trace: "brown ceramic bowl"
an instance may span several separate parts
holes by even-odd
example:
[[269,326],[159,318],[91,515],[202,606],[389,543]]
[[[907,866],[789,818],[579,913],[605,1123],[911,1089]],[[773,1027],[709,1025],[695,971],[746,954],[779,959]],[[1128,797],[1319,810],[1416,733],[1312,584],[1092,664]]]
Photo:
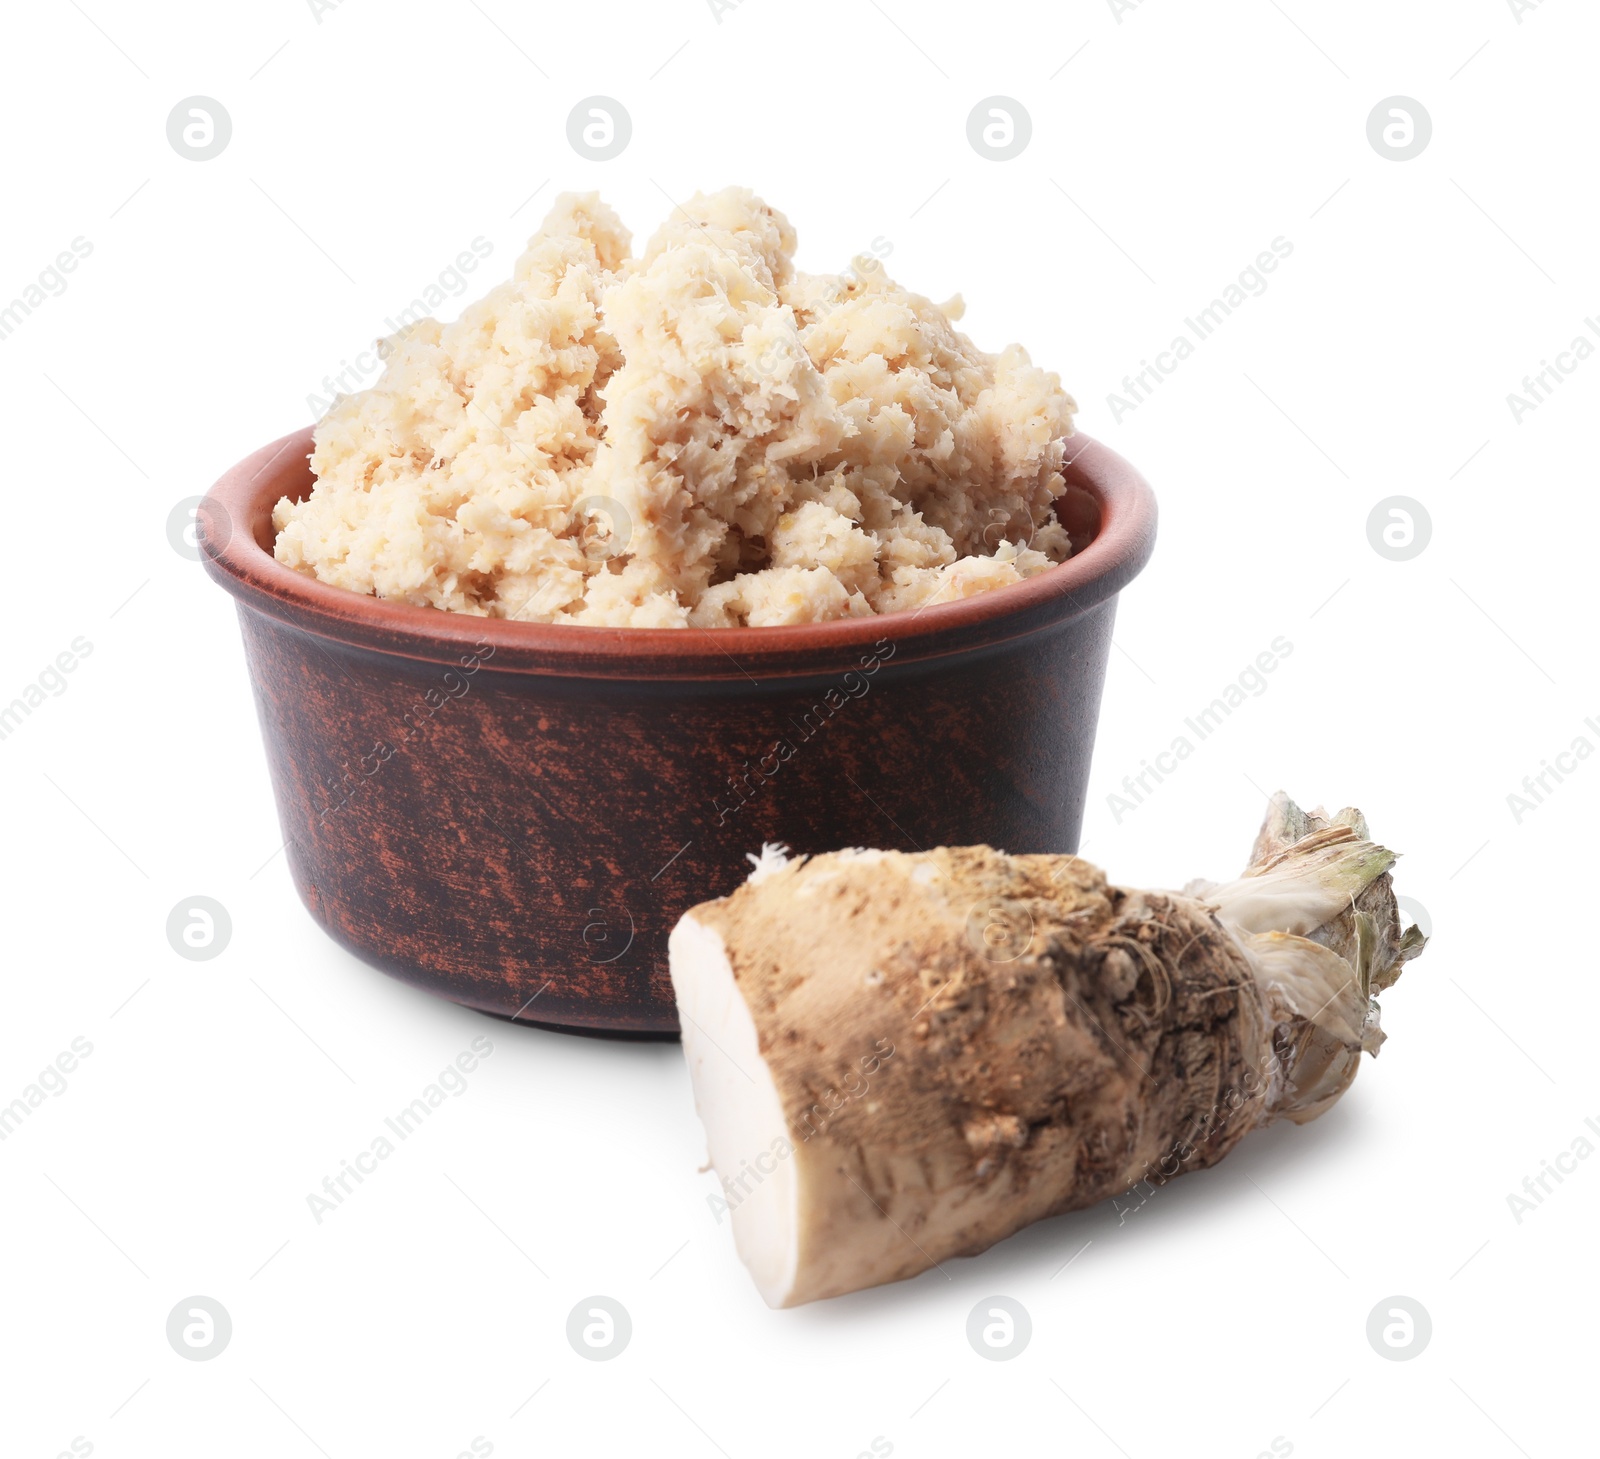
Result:
[[666,934],[686,907],[734,888],[765,841],[805,854],[854,845],[907,849],[985,841],[1013,852],[1070,852],[1076,849],[1118,592],[1147,562],[1157,525],[1153,494],[1134,468],[1091,438],[1075,437],[1062,516],[1085,545],[1063,565],[1020,584],[920,611],[810,625],[710,631],[553,626],[469,617],[352,594],[279,565],[272,556],[272,505],[310,493],[309,428],[256,451],[218,481],[199,512],[206,570],[236,598],[291,872],[311,915],[356,955],[409,982],[490,1014],[578,1031],[669,1036],[678,1028],[667,970]]

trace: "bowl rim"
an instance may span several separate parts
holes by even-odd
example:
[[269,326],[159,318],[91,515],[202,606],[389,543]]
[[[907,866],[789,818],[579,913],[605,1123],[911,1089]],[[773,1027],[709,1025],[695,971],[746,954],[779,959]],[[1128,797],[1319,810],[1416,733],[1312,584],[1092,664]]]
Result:
[[1095,538],[1065,562],[1019,583],[911,610],[808,624],[734,628],[632,628],[536,623],[476,616],[378,598],[329,584],[277,562],[271,551],[271,513],[279,498],[303,492],[313,479],[308,460],[315,427],[306,426],[262,447],[225,472],[201,501],[196,531],[207,573],[248,609],[339,644],[428,663],[489,662],[497,670],[572,678],[727,681],[846,672],[890,657],[914,662],[990,647],[1069,622],[1108,600],[1145,566],[1153,548],[1157,521],[1156,498],[1142,475],[1116,452],[1082,431],[1073,434],[1062,470],[1069,484],[1089,492],[1102,517]]

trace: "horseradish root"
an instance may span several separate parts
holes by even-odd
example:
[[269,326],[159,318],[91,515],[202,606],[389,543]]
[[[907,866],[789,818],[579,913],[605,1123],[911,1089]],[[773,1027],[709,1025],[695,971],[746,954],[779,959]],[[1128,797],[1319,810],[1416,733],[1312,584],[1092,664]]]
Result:
[[1078,857],[1005,854],[980,845],[914,854],[859,849],[794,860],[768,846],[745,886],[685,914],[670,937],[671,972],[697,1104],[739,1252],[768,1304],[782,1308],[912,1276],[952,1256],[976,1254],[1032,1222],[1216,1163],[1250,1130],[1281,1117],[1304,1123],[1330,1108],[1381,1041],[1376,996],[1424,946],[1415,926],[1402,933],[1388,873],[1396,856],[1371,841],[1360,812],[1305,813],[1283,794],[1274,797],[1244,875],[1228,884],[1191,883],[1182,894],[1118,888]]

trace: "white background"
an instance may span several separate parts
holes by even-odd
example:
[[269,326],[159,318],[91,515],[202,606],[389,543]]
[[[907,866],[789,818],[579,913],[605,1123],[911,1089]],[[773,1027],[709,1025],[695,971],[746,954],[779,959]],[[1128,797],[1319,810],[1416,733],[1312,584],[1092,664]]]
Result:
[[[229,5],[53,0],[5,15],[3,304],[80,236],[94,251],[0,346],[8,445],[0,702],[19,694],[79,635],[93,651],[1,746],[6,904],[0,1102],[81,1037],[94,1051],[0,1146],[0,1452],[124,1455],[445,1459],[464,1453],[716,1456],[964,1455],[1009,1450],[1094,1456],[1325,1454],[1567,1455],[1588,1444],[1600,1159],[1584,1160],[1518,1221],[1506,1198],[1600,1119],[1591,875],[1600,762],[1587,760],[1519,821],[1507,798],[1600,715],[1592,645],[1596,359],[1518,423],[1506,398],[1600,313],[1593,186],[1598,15],[1578,1],[1320,2],[914,5],[908,0],[748,0],[717,19],[705,0],[584,6],[348,1],[318,18],[303,0]],[[511,1029],[400,986],[335,948],[298,904],[286,871],[231,603],[166,540],[168,514],[251,449],[311,419],[306,399],[477,236],[494,245],[472,293],[505,274],[557,190],[599,186],[642,236],[695,188],[751,184],[797,224],[802,268],[835,270],[883,237],[892,275],[937,299],[961,289],[980,345],[1020,340],[1078,396],[1082,423],[1146,471],[1164,514],[1156,560],[1123,596],[1083,847],[1122,882],[1167,885],[1240,867],[1268,790],[1365,809],[1436,936],[1384,1003],[1389,1045],[1324,1120],[1257,1133],[1220,1168],[1170,1185],[1123,1225],[1108,1207],[1045,1224],[941,1274],[788,1313],[764,1309],[715,1219],[681,1052]],[[477,1035],[494,1045],[466,1089],[319,1226],[305,1198]],[[1280,235],[1293,255],[1144,405],[1115,422],[1107,396]],[[1107,799],[1279,634],[1294,650],[1251,700],[1133,811]],[[621,100],[635,131],[619,159],[586,163],[566,143],[569,109],[595,92]],[[627,1306],[633,1341],[614,1362],[584,1362],[564,1338],[568,1310],[593,1293]],[[199,893],[228,907],[233,940],[214,962],[182,961],[164,936],[169,908]],[[168,1311],[194,1293],[227,1307],[234,1336],[214,1362],[184,1362],[164,1338]],[[984,1362],[965,1340],[967,1313],[996,1293],[1028,1308],[1034,1336],[1013,1362]],[[1015,161],[980,158],[964,131],[973,104],[996,93],[1023,103],[1034,135]],[[199,93],[227,107],[234,136],[214,161],[180,158],[164,132],[174,104]],[[1386,1361],[1366,1341],[1368,1312],[1395,1293],[1427,1308],[1433,1339],[1413,1362]],[[1395,563],[1369,545],[1368,513],[1392,494],[1422,502],[1433,523],[1427,550]],[[1368,112],[1399,93],[1432,114],[1430,147],[1397,163],[1368,144]]]

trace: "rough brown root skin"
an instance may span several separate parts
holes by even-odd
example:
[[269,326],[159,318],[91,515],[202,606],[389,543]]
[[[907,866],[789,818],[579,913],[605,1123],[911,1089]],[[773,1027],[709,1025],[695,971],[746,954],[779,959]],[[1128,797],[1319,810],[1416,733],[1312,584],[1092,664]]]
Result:
[[[1347,1087],[1366,1034],[1368,999],[1381,969],[1397,970],[1386,869],[1394,859],[1346,826],[1294,854],[1313,826],[1247,868],[1247,890],[1213,897],[1120,889],[1082,859],[953,847],[920,854],[844,852],[783,864],[767,859],[734,895],[692,909],[672,935],[671,962],[698,1103],[729,1201],[739,1248],[769,1304],[783,1307],[911,1276],[953,1256],[975,1254],[1031,1222],[1215,1163],[1252,1128],[1277,1116],[1313,1118]],[[1350,882],[1363,879],[1346,929],[1341,899],[1298,912],[1293,932],[1250,926],[1306,863],[1322,869],[1329,856]],[[750,1165],[767,1135],[789,1146],[768,1180],[749,1181]]]

